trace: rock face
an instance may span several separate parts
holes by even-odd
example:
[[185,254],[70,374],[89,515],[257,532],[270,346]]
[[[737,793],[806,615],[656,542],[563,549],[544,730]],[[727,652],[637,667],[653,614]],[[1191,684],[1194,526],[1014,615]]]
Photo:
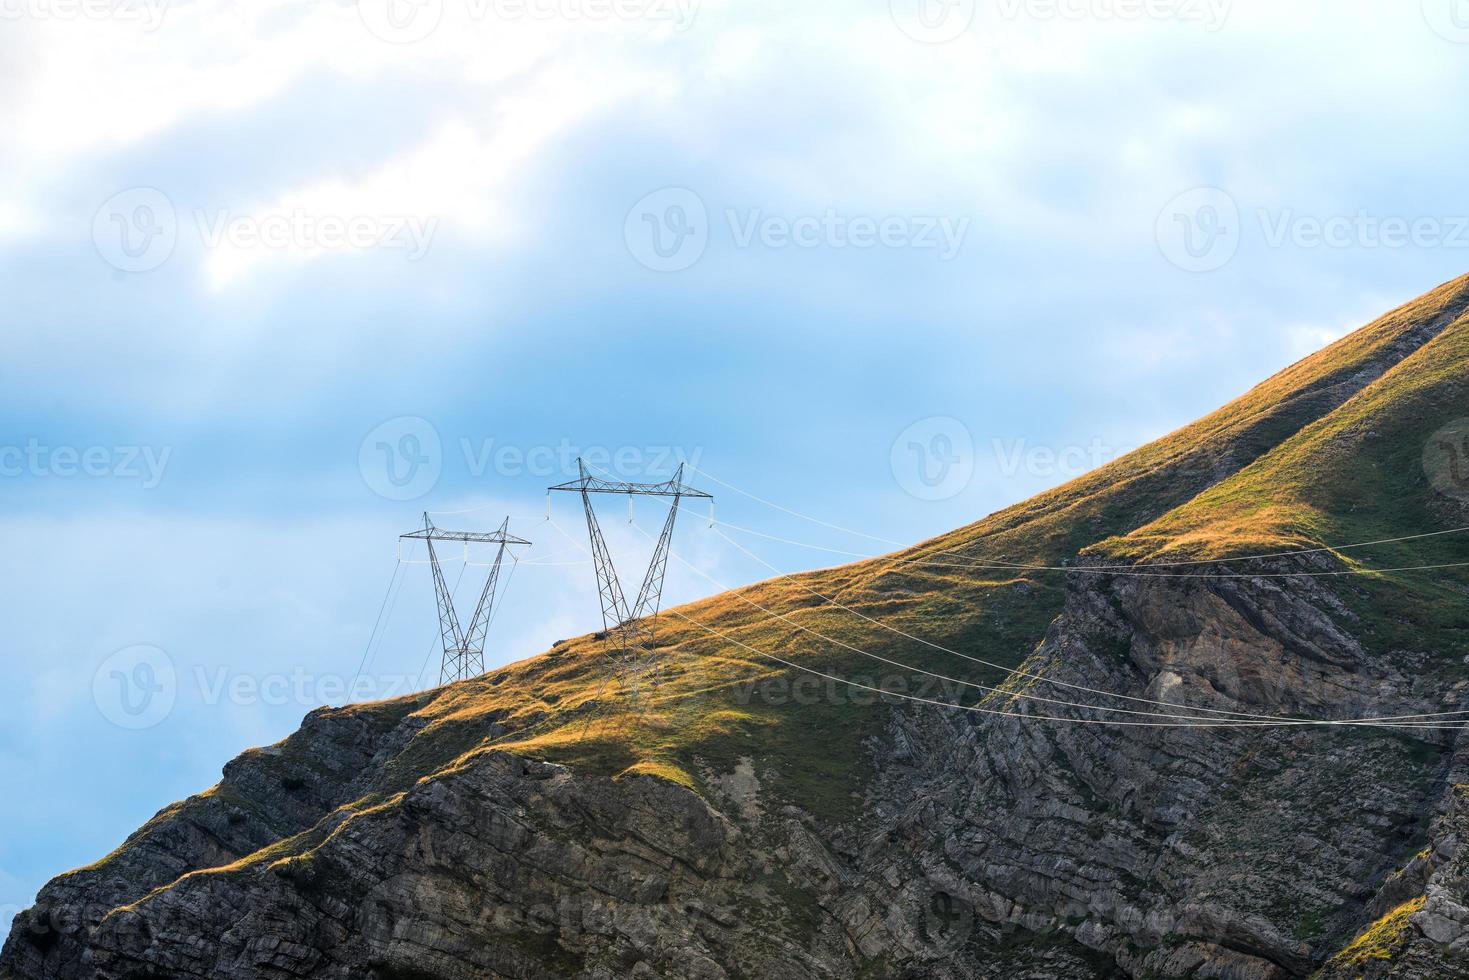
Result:
[[[415,727],[411,714],[375,728],[359,714],[318,711],[284,749],[252,753],[231,764],[218,791],[166,812],[134,838],[105,875],[84,871],[55,881],[17,925],[2,959],[5,977],[201,978],[760,977],[1221,977],[1269,979],[1309,975],[1378,914],[1377,897],[1427,896],[1405,925],[1404,952],[1380,976],[1469,976],[1469,867],[1460,842],[1465,816],[1452,784],[1465,764],[1450,733],[1362,734],[1313,729],[1125,729],[1032,722],[893,704],[889,731],[870,748],[883,761],[854,822],[828,826],[793,807],[763,808],[760,767],[779,761],[747,759],[714,782],[708,797],[655,776],[602,777],[489,749],[368,809],[339,808]],[[1427,711],[1443,694],[1370,660],[1333,615],[1334,599],[1311,579],[1150,579],[1076,574],[1066,607],[1026,668],[1076,684],[1216,709],[1390,715]],[[290,759],[312,759],[341,780],[298,784]],[[295,840],[276,858],[268,842]]]
[[[725,596],[688,609],[700,614],[659,649],[672,711],[636,730],[583,740],[598,702],[566,694],[588,663],[575,643],[483,678],[390,703],[314,711],[291,739],[231,761],[218,787],[166,809],[99,864],[56,878],[17,921],[0,957],[0,980],[607,978],[1214,978],[1230,980],[1469,977],[1469,747],[1456,726],[1377,728],[1286,724],[1282,720],[1393,718],[1469,708],[1463,580],[1353,582],[1344,555],[1319,550],[1238,565],[1221,556],[1161,565],[1130,557],[1164,542],[1206,539],[1199,516],[1228,515],[1230,535],[1262,533],[1236,512],[1242,499],[1270,514],[1328,515],[1414,499],[1411,520],[1469,525],[1469,505],[1428,495],[1417,476],[1390,492],[1372,483],[1416,468],[1422,445],[1381,449],[1399,423],[1435,428],[1462,403],[1469,360],[1469,281],[1458,282],[1372,327],[1324,365],[1304,362],[1267,384],[1268,405],[1242,401],[1072,493],[1043,496],[915,554],[951,556],[934,570],[886,561],[759,586],[753,612]],[[919,656],[883,624],[912,622],[972,661],[1017,634],[1025,645],[992,690],[922,691],[947,707],[882,694],[817,717],[800,706],[781,715],[729,694],[761,648],[790,666],[822,653],[815,669],[852,673],[821,644],[844,610],[842,644]],[[1069,564],[1060,590],[1008,566],[952,572],[969,541],[1022,560]],[[1340,499],[1250,472],[1277,459],[1315,471],[1358,464]],[[1405,389],[1415,399],[1400,413],[1359,407]],[[848,747],[822,728],[839,720],[861,735]],[[701,677],[689,664],[730,663],[735,674]],[[1427,401],[1420,377],[1437,378],[1443,404]]]

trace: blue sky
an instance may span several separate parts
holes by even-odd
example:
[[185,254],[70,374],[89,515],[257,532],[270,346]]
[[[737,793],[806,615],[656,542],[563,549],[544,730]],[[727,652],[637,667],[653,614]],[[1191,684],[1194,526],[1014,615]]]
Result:
[[[0,699],[0,911],[26,905],[47,877],[101,856],[165,803],[207,787],[238,750],[280,738],[356,673],[397,556],[395,538],[430,508],[444,526],[491,527],[505,515],[535,544],[509,584],[488,655],[501,664],[598,624],[591,572],[576,550],[577,514],[563,500],[546,524],[543,490],[583,450],[632,479],[665,477],[674,458],[792,510],[887,540],[909,541],[965,523],[1194,419],[1288,363],[1469,266],[1462,94],[1469,79],[1469,11],[1455,0],[1275,4],[1266,0],[913,0],[738,4],[721,0],[424,0],[419,4],[127,0],[104,10],[47,0],[8,0],[0,30],[0,439],[0,605],[9,678]],[[386,693],[433,678],[435,622],[427,567],[410,564],[368,661],[367,682]],[[842,552],[881,548],[714,486],[721,520]],[[734,585],[763,575],[690,515],[675,547],[717,581]],[[751,537],[745,543],[784,569],[826,564],[836,555]],[[630,579],[647,548],[615,503],[605,521]],[[714,587],[674,562],[669,594],[690,599]],[[166,692],[144,706],[119,679]]]

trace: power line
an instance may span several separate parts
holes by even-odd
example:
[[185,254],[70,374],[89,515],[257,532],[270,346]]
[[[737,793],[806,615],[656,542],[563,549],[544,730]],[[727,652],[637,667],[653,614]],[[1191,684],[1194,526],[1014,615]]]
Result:
[[[976,682],[971,682],[930,671],[872,653],[803,625],[744,596],[744,589],[729,589],[675,553],[674,557],[711,582],[714,586],[734,595],[772,619],[776,619],[828,643],[841,647],[859,655],[903,670],[993,694],[1067,707],[1123,714],[1180,719],[1197,718],[1197,714],[1182,715],[1103,706],[1069,701],[1012,691]],[[1317,724],[1313,719],[1284,718],[1277,716],[1254,715],[1242,712],[1221,712],[1214,709],[1198,709],[1188,705],[1167,705],[1195,712],[1200,710],[1239,716],[1238,721],[1257,719],[1274,724]],[[1005,671],[1003,666],[982,661],[975,661]],[[1140,699],[1155,706],[1161,703]],[[1107,694],[1099,690],[1088,693]]]
[[[715,528],[715,533],[731,545],[752,559],[835,608],[848,612],[868,622],[913,641],[929,647],[993,669],[1005,671],[1008,675],[1087,693],[1161,707],[1186,709],[1192,711],[1259,719],[1284,720],[1276,716],[1201,707],[1174,702],[1137,697],[1074,684],[981,659],[946,647],[892,626],[883,621],[867,615],[811,588],[791,575],[772,565]],[[1469,710],[1455,711],[1356,719],[1363,722],[1373,722],[1442,717],[1469,714]],[[1316,723],[1315,719],[1287,719],[1298,721]]]
[[[798,664],[756,648],[718,629],[686,616],[678,610],[667,610],[669,614],[750,652],[787,667],[866,691],[938,707],[1011,718],[1024,718],[1029,721],[1055,721],[1060,724],[1103,724],[1114,727],[1149,727],[1153,729],[1256,729],[1282,726],[1270,721],[1177,721],[1116,721],[1109,718],[1072,718],[986,708],[892,691],[888,691]],[[1390,729],[1417,729],[1432,727],[1462,732],[1464,726],[1423,726],[1419,724],[1382,724],[1378,726],[1365,726],[1349,721],[1315,721],[1312,726],[1331,727],[1386,727]],[[1300,727],[1300,723],[1288,724],[1283,727]]]
[[[776,619],[828,643],[841,647],[866,658],[909,672],[993,694],[1067,707],[1151,717],[1189,718],[1197,715],[1178,715],[1101,706],[1072,702],[1019,692],[1012,692],[995,686],[969,681],[930,671],[866,651],[846,642],[829,636],[795,621],[744,596],[744,589],[730,589],[675,552],[675,558],[725,593],[734,595],[772,619]],[[1000,665],[985,664],[996,667]]]
[[[1146,568],[1150,565],[1088,566],[1053,566],[1014,564],[948,563],[845,551],[772,535],[723,521],[714,521],[715,525],[782,543],[868,561],[877,561],[906,566],[957,569],[975,571],[1042,571],[1136,578],[1246,579],[1267,578],[1333,577],[1447,569],[1469,567],[1469,562],[1442,563],[1379,568],[1359,568],[1325,571],[1227,573],[1153,572],[1112,570]],[[1249,560],[1274,556],[1241,556],[1232,560]]]
[[[1248,728],[1275,727],[1271,722],[1232,721],[1162,722],[1119,721],[1107,719],[1090,719],[1031,714],[967,705],[884,690],[795,663],[758,649],[722,631],[686,616],[675,609],[669,609],[668,613],[759,656],[792,668],[832,681],[877,694],[940,707],[990,715],[1065,724],[1105,725],[1115,727],[1182,728]],[[1321,721],[1312,724],[1325,727],[1350,727],[1352,722]],[[1371,727],[1400,728],[1417,728],[1426,726],[1408,725],[1384,725]],[[1463,730],[1460,726],[1450,730]]]
[[[1194,559],[1119,565],[1051,566],[1006,562],[950,551],[938,551],[933,554],[960,558],[979,563],[978,567],[1011,568],[1028,570],[1101,572],[1108,569],[1129,569],[1199,565],[1288,557],[1356,549],[1417,540],[1459,533],[1469,532],[1469,525],[1442,530],[1336,545],[1216,559]],[[843,527],[779,505],[726,482],[690,463],[690,468],[712,481],[761,504],[792,516],[833,530],[909,550],[923,547]],[[852,557],[920,563],[916,560],[899,559],[824,548],[819,549]],[[1388,571],[1421,570],[1465,566],[1469,562],[1383,570]],[[735,530],[756,534],[761,534],[723,521],[712,521]],[[785,539],[773,538],[784,543],[813,548],[818,546]],[[938,567],[966,567],[942,565]]]
[[368,656],[376,637],[395,582],[402,568],[403,563],[402,559],[398,559],[395,563],[388,585],[381,602],[374,623],[352,682],[348,689],[349,698],[355,690],[357,683],[366,667]]
[[[1463,725],[1445,725],[1405,720],[1436,717],[1432,714],[1395,716],[1381,719],[1334,720],[1300,719],[1238,713],[1243,717],[1215,720],[1195,715],[1173,715],[1067,702],[993,688],[949,678],[882,658],[820,634],[751,602],[769,616],[870,658],[885,662],[917,674],[923,674],[967,686],[982,688],[1007,697],[1041,701],[1086,710],[1178,719],[1172,722],[1133,722],[1108,719],[1078,719],[1009,712],[901,694],[893,695],[908,700],[988,714],[1085,724],[1107,724],[1126,727],[1200,727],[1204,728],[1249,727],[1361,727],[1448,730],[1463,730]],[[752,647],[722,632],[690,618],[671,608],[668,613],[777,663],[837,682],[881,694],[882,690],[788,661]],[[742,590],[733,590],[723,586],[675,552],[669,554],[690,567],[727,593],[739,594]],[[1147,703],[1168,704],[1095,691],[1100,694]],[[1199,711],[1217,713],[1220,709],[1201,709],[1185,705],[1168,705]],[[552,525],[570,541],[577,542],[553,521]],[[1398,719],[1404,719],[1402,724],[1387,724]],[[640,533],[652,537],[635,524]],[[1468,712],[1447,712],[1446,714],[1463,714]]]

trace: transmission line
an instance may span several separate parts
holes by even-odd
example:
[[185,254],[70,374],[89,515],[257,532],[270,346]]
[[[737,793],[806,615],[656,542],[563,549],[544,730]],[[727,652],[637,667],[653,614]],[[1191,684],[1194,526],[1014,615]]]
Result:
[[[731,545],[755,561],[835,608],[848,612],[868,622],[918,643],[980,665],[1003,671],[1012,676],[1040,682],[1081,692],[1161,707],[1185,709],[1192,711],[1260,719],[1281,720],[1279,716],[1274,716],[1203,707],[1168,701],[1143,698],[1091,688],[1020,670],[972,656],[909,633],[843,604],[811,587],[761,558],[715,528],[715,533]],[[1373,722],[1443,717],[1469,714],[1467,710],[1355,719],[1362,722]],[[1302,722],[1319,723],[1313,719],[1285,719]]]
[[[944,555],[978,563],[975,567],[1009,568],[1026,570],[1103,572],[1108,569],[1129,569],[1213,564],[1229,562],[1260,560],[1348,550],[1424,539],[1469,531],[1469,525],[1447,529],[1345,544],[1214,559],[1191,559],[1133,564],[1076,566],[1053,566],[1006,562],[950,551],[935,551],[935,555]],[[847,528],[804,514],[758,496],[726,482],[690,463],[691,469],[710,480],[765,506],[832,530],[913,551],[921,546],[886,538]],[[766,535],[722,521],[713,521],[732,529],[771,538],[785,543],[863,559],[880,559],[908,563],[934,564],[938,567],[965,567],[844,551]],[[1424,570],[1453,567],[1465,567],[1469,562],[1383,570],[1390,571]]]

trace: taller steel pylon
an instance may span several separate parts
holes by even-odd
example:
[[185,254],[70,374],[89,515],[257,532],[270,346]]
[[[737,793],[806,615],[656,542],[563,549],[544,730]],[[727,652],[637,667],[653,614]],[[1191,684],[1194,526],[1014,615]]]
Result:
[[[530,545],[531,542],[508,533],[509,518],[493,533],[445,531],[436,527],[425,512],[423,529],[399,536],[403,539],[425,540],[434,582],[444,648],[440,684],[476,677],[485,672],[483,651],[503,560],[508,547],[515,545]],[[468,543],[495,544],[498,548],[468,628],[462,628],[454,603],[453,594],[445,582],[434,541],[463,542],[467,551]]]
[[[639,668],[653,639],[653,628],[661,603],[671,540],[681,500],[688,498],[713,499],[712,495],[682,483],[684,465],[680,465],[673,479],[662,483],[634,483],[602,479],[589,474],[583,461],[578,459],[579,479],[551,487],[547,490],[580,493],[587,523],[605,633],[612,653],[625,673],[634,672]],[[597,493],[671,498],[670,508],[635,602],[629,607],[591,501],[591,495]]]

